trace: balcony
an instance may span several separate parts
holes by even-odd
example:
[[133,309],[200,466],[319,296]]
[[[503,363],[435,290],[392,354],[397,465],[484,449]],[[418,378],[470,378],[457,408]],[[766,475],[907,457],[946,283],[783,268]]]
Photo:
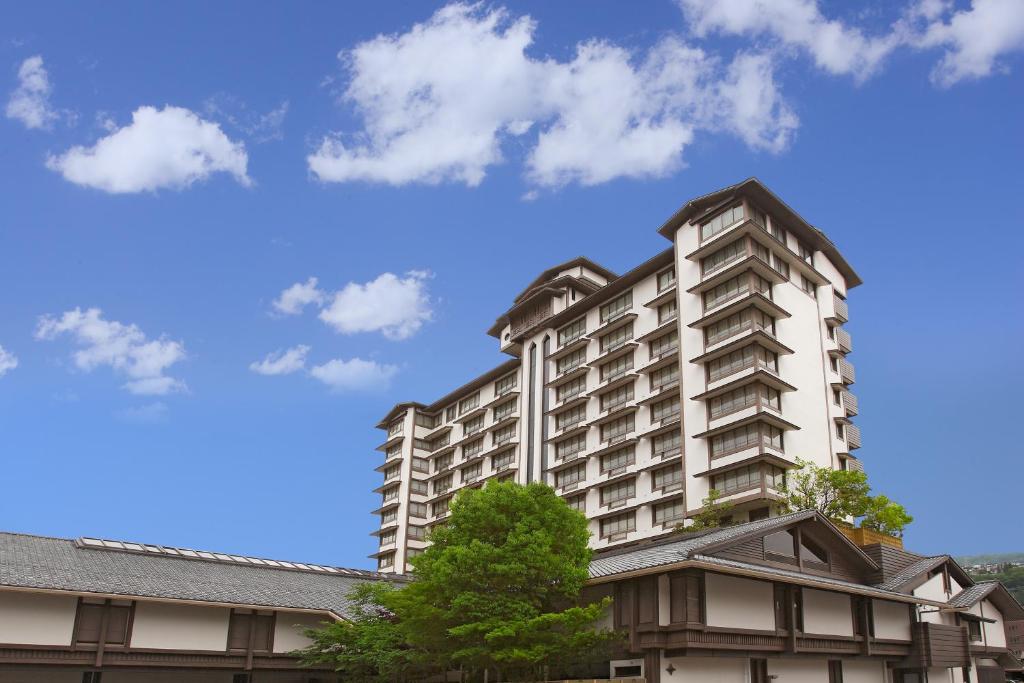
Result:
[[839,373],[843,383],[849,385],[855,383],[855,370],[853,365],[847,360],[842,358],[838,360]]
[[854,416],[858,414],[858,404],[857,397],[852,392],[844,390],[841,393],[843,407],[847,416]]
[[859,428],[855,425],[849,423],[846,427],[846,436],[847,444],[850,450],[853,450],[861,447],[861,434]]
[[840,327],[836,327],[835,330],[836,341],[839,349],[845,353],[850,353],[852,350],[852,337],[848,331]]
[[912,624],[912,643],[910,653],[903,662],[903,666],[914,668],[952,668],[970,666],[970,650],[968,634],[966,627],[923,622]]
[[833,303],[834,317],[842,322],[846,322],[849,320],[848,313],[848,307],[847,302],[834,294],[833,297]]

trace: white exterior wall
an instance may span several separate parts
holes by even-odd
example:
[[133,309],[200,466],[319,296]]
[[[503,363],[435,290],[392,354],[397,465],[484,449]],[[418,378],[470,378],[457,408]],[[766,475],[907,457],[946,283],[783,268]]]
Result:
[[828,681],[827,659],[795,659],[769,658],[768,663],[768,676],[775,676],[778,683],[823,683]]
[[[843,683],[887,683],[887,671],[884,661],[872,660],[863,660],[843,659]],[[780,679],[780,683],[785,683],[784,679]],[[828,681],[827,676],[821,680]]]
[[[942,574],[937,574],[924,583],[913,591],[913,595],[936,601],[946,601],[951,596],[944,590]],[[954,617],[949,613],[941,613],[934,610],[927,610],[919,616],[922,621],[941,624],[951,625],[955,623]]]
[[812,634],[822,634],[848,636],[853,636],[853,618],[850,598],[847,594],[804,588],[802,592],[803,596],[804,622],[804,632]]
[[226,650],[230,608],[197,606],[168,603],[140,601],[136,603],[130,646],[138,648],[222,651]]
[[884,600],[874,599],[872,605],[874,620],[875,636],[882,639],[911,640],[911,624],[909,608],[907,604]]
[[969,611],[979,614],[979,615],[987,619],[993,619],[995,623],[982,622],[983,634],[985,644],[990,647],[1007,647],[1005,624],[1001,612],[987,599],[982,601]]
[[770,630],[775,630],[774,596],[772,583],[768,582],[729,576],[710,572],[705,574],[706,608],[707,626]]
[[16,645],[39,645],[70,646],[71,642],[77,605],[77,597],[16,591],[0,591],[0,643]]
[[273,643],[273,653],[285,653],[300,649],[309,645],[313,642],[303,634],[304,629],[313,628],[320,628],[325,621],[332,621],[325,615],[319,615],[278,611],[276,615]]
[[[695,656],[679,657],[667,657],[663,655],[661,660],[662,682],[681,683],[747,683],[749,679],[749,660],[738,657],[699,657]],[[664,671],[670,664],[677,670],[670,676]]]

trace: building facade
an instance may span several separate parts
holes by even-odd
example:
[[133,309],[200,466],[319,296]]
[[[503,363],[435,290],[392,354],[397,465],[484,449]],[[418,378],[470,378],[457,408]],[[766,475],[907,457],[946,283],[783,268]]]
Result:
[[488,331],[510,360],[432,403],[401,403],[377,425],[384,431],[380,517],[377,560],[380,571],[406,571],[408,558],[423,550],[430,526],[444,522],[450,500],[459,489],[494,478],[546,482],[589,518],[596,549],[665,535],[699,510],[712,487],[733,503],[735,523],[773,515],[771,504],[788,471],[800,459],[831,468],[859,469],[860,432],[851,418],[857,414],[850,335],[842,325],[848,320],[847,292],[861,281],[825,235],[812,226],[754,178],[688,202],[658,230],[672,246],[622,276],[582,257],[554,266],[533,279]]

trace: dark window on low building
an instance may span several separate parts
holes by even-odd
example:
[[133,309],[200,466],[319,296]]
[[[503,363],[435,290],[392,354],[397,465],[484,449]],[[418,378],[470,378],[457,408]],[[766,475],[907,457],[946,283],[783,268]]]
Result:
[[750,661],[750,679],[751,683],[769,683],[769,677],[766,659],[760,659],[752,658]]
[[693,573],[676,573],[670,577],[670,618],[673,623],[704,623],[703,606],[704,602],[703,591],[703,576]]
[[[102,641],[105,646],[126,646],[133,604],[108,600],[87,602],[83,600],[79,602],[74,631],[74,644],[97,645]],[[105,634],[103,632],[105,620]]]
[[830,660],[828,663],[829,683],[843,683],[843,668],[841,660]]
[[259,652],[271,652],[274,627],[274,614],[263,614],[249,610],[233,610],[230,617],[228,637],[228,650],[249,651],[251,642],[251,650]]

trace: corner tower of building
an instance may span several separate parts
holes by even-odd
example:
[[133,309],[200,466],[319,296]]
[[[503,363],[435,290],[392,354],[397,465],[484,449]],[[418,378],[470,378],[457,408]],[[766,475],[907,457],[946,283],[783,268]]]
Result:
[[712,487],[732,503],[736,522],[769,517],[787,472],[800,459],[836,469],[862,469],[854,454],[861,437],[851,418],[858,413],[853,384],[846,294],[861,281],[831,242],[759,182],[751,179],[685,203],[659,230],[673,245],[621,276],[581,256],[548,269],[530,283],[488,331],[512,359],[432,403],[400,403],[377,425],[387,432],[381,492],[379,569],[404,572],[408,558],[423,549],[430,526],[444,522],[451,497],[462,487],[479,486],[490,478],[545,482],[590,519],[594,548],[663,536],[698,512]]

